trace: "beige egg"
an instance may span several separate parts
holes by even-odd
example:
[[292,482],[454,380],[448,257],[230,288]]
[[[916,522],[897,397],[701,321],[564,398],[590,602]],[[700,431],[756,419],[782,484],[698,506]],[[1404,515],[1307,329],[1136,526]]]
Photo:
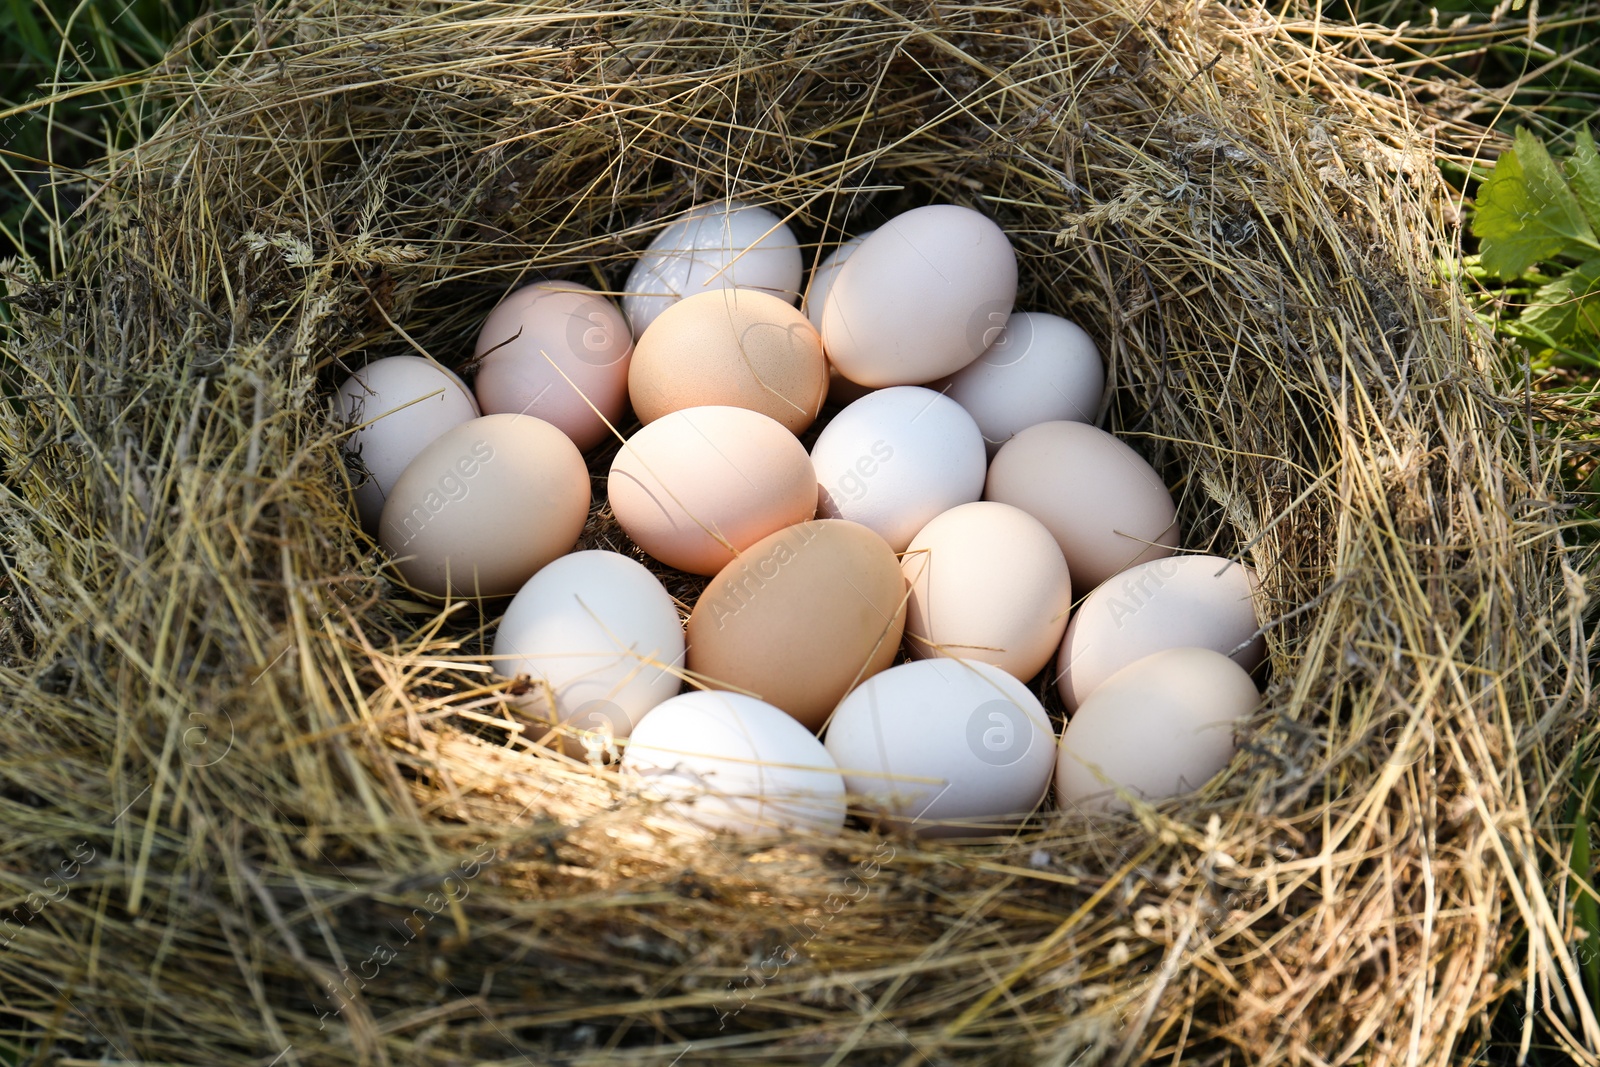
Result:
[[609,435],[607,423],[617,424],[626,409],[628,372],[632,345],[631,331],[615,305],[586,286],[572,282],[537,282],[514,291],[492,310],[482,326],[474,349],[480,362],[473,388],[484,414],[505,413],[534,415],[560,428],[582,451],[597,445]]
[[701,406],[735,406],[763,413],[799,435],[814,421],[828,391],[829,371],[818,333],[805,316],[783,300],[758,290],[718,289],[689,296],[665,309],[639,339],[628,375],[628,388],[635,412],[646,425],[672,411]]
[[709,406],[673,411],[636,432],[614,458],[607,483],[610,504],[619,524],[640,548],[662,563],[691,573],[713,575],[733,561],[735,554],[780,529],[813,518],[817,504],[815,471],[807,452],[795,436],[770,417],[741,407]]
[[1059,646],[1073,598],[1068,567],[1051,533],[1021,509],[1004,504],[980,501],[954,507],[933,519],[916,535],[902,559],[902,569],[910,583],[905,648],[914,659],[944,656],[990,663],[1027,682],[1045,666]]
[[994,342],[1012,310],[1017,288],[1017,258],[1003,231],[990,218],[968,208],[945,204],[917,208],[895,217],[861,241],[833,277],[822,310],[822,334],[828,357],[848,380],[876,388],[926,383],[962,369]]
[[494,414],[460,424],[433,441],[404,470],[387,499],[379,525],[379,537],[402,577],[419,591],[436,596],[511,596],[542,566],[573,549],[585,523],[590,502],[589,478],[582,456],[570,439],[552,424],[527,415]]
[[1055,777],[1058,804],[1066,810],[1127,810],[1128,804],[1114,794],[1117,787],[1152,801],[1179,795],[1200,787],[1227,765],[1234,753],[1233,726],[1252,713],[1260,697],[1246,671],[1224,655],[1205,648],[1166,649],[1128,665],[1099,685],[1071,718],[1061,738]]
[[742,690],[782,709],[815,732],[833,709],[852,688],[893,663],[903,634],[905,585],[896,556],[884,540],[864,526],[844,520],[813,520],[789,527],[755,543],[715,576],[699,597],[687,625],[689,669],[712,688]]
[[1136,564],[1171,555],[1180,541],[1175,506],[1161,477],[1133,449],[1109,433],[1078,421],[1051,421],[1022,429],[999,450],[989,467],[983,499],[1016,505],[1043,523],[1057,539],[1071,572],[1075,589],[1080,597],[1114,574]]
[[1057,662],[1057,688],[1069,710],[1075,710],[1106,679],[1135,661],[1168,648],[1204,647],[1229,656],[1248,672],[1262,661],[1265,649],[1253,603],[1254,575],[1249,568],[1214,555],[1171,556],[1129,568],[1098,586],[1077,609],[1062,641]]

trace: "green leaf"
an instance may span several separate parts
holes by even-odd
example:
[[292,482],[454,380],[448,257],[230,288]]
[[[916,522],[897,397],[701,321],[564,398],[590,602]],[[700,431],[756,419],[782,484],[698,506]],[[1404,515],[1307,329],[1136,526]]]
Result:
[[1540,287],[1532,296],[1521,316],[1521,323],[1558,343],[1580,334],[1600,335],[1600,256],[1589,260]]
[[1561,255],[1600,250],[1594,232],[1578,200],[1541,142],[1524,128],[1517,129],[1514,148],[1503,154],[1479,193],[1471,232],[1481,238],[1481,264],[1490,274],[1515,279],[1535,263]]
[[1575,152],[1567,164],[1570,185],[1575,193],[1592,228],[1600,233],[1600,154],[1586,125],[1578,128]]

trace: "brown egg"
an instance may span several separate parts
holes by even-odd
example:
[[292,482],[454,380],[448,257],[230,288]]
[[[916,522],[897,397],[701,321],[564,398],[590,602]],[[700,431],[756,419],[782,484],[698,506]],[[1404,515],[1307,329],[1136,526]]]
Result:
[[819,334],[804,315],[781,299],[764,292],[745,289],[718,289],[689,296],[663,311],[638,340],[628,372],[629,393],[636,414],[646,425],[670,412],[699,406],[735,406],[766,414],[799,435],[814,421],[829,388],[829,370]]
[[388,495],[379,524],[379,538],[406,582],[433,596],[510,596],[544,565],[571,550],[581,533],[590,503],[589,478],[582,456],[569,438],[552,424],[531,416],[504,413],[485,416],[460,424],[434,440],[405,468]]
[[711,687],[746,691],[786,711],[815,732],[839,702],[854,687],[893,663],[904,628],[906,585],[894,552],[884,540],[865,526],[844,520],[812,520],[784,529],[757,542],[715,576],[699,598],[687,624],[688,667]]

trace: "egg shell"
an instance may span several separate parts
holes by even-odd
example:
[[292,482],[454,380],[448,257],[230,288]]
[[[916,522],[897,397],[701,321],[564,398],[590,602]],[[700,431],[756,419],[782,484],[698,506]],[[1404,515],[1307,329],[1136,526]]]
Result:
[[810,322],[821,332],[822,312],[833,283],[843,265],[867,237],[876,231],[869,230],[846,241],[831,251],[814,269],[801,305]]
[[617,307],[588,287],[575,282],[536,282],[514,291],[492,310],[481,328],[475,346],[475,358],[481,359],[473,387],[483,413],[531,414],[553,424],[569,436],[581,451],[596,446],[610,434],[606,422],[618,423],[626,409],[632,336]]
[[957,403],[929,389],[905,386],[877,390],[847,406],[830,421],[814,442],[811,455],[818,483],[818,514],[858,522],[876,531],[898,552],[904,551],[918,531],[940,512],[979,499],[983,492],[986,458],[982,438],[974,421]]
[[631,271],[624,287],[623,310],[635,338],[639,338],[665,309],[682,298],[711,289],[747,288],[765,291],[794,305],[798,300],[803,268],[800,246],[788,226],[774,212],[738,201],[720,201],[699,205],[665,228],[650,244]]
[[511,596],[541,567],[572,549],[584,526],[590,502],[589,478],[582,456],[568,437],[551,424],[531,416],[504,413],[485,416],[456,426],[425,447],[398,478],[380,520],[380,539],[402,577],[420,591],[435,596]]
[[635,728],[621,760],[621,770],[649,797],[666,800],[668,821],[684,830],[720,830],[758,837],[774,836],[789,829],[836,833],[842,828],[846,812],[843,781],[833,760],[817,738],[781,710],[742,694],[698,691],[671,698],[651,710]]
[[756,542],[715,576],[699,597],[687,625],[689,668],[708,686],[746,691],[786,711],[810,730],[819,729],[840,699],[854,686],[889,666],[897,655],[905,619],[905,583],[893,551],[874,532],[858,524],[836,520],[815,520],[797,524]]
[[1051,533],[1025,512],[1009,505],[981,501],[960,505],[935,517],[913,539],[900,564],[910,587],[905,642],[906,652],[917,659],[941,655],[992,663],[1025,682],[1038,673],[1058,650],[1073,600],[1068,567]]
[[1179,795],[1202,786],[1231,760],[1235,750],[1232,726],[1252,713],[1259,696],[1246,671],[1230,659],[1208,648],[1173,648],[1133,662],[1096,687],[1069,721],[1059,747],[1055,780],[1059,806],[1092,812],[1128,810],[1129,804],[1114,794],[1117,787],[1153,801]]
[[811,425],[820,410],[828,389],[828,367],[817,331],[803,315],[783,300],[756,290],[721,289],[690,295],[664,311],[640,338],[628,374],[628,390],[636,414],[646,425],[675,410],[705,406],[734,406],[761,412],[798,435]]
[[1129,446],[1104,430],[1079,422],[1057,421],[1036,424],[1019,432],[999,450],[990,464],[983,498],[1017,506],[1039,520],[1055,535],[1070,569],[1077,594],[1081,597],[1111,576],[1139,563],[1171,555],[1180,541],[1175,506],[1160,476]]
[[456,374],[430,360],[413,356],[393,356],[373,361],[350,376],[339,388],[340,408],[345,424],[358,427],[344,439],[342,448],[359,457],[369,476],[354,487],[354,499],[360,520],[368,533],[376,532],[384,503],[406,466],[431,442],[450,429],[479,416],[479,408],[471,392]]
[[1171,556],[1137,565],[1107,580],[1086,597],[1073,616],[1060,647],[1057,663],[1059,693],[1069,710],[1076,710],[1100,684],[1123,668],[1147,656],[1169,648],[1202,647],[1227,655],[1248,672],[1256,668],[1265,655],[1265,640],[1256,633],[1259,624],[1253,601],[1255,578],[1250,568],[1215,555]]
[[1087,333],[1069,320],[1046,313],[1013,312],[996,341],[975,360],[940,384],[949,386],[945,394],[962,405],[979,425],[991,458],[1005,442],[1021,430],[1038,423],[1061,420],[1094,423],[1104,390],[1104,370],[1097,348]]
[[626,737],[647,711],[679,692],[686,643],[675,602],[660,583],[643,564],[615,552],[591,550],[567,554],[545,565],[516,592],[498,626],[493,642],[494,670],[507,679],[523,674],[545,685],[519,699],[517,706],[540,722],[567,722],[581,730],[601,731],[613,737]]
[[1017,288],[1016,255],[1002,230],[989,218],[970,209],[953,205],[934,205],[903,212],[872,233],[849,257],[832,282],[823,311],[822,337],[829,360],[851,381],[876,388],[925,383],[956,372],[981,354],[995,339],[1012,310]]
[[633,434],[613,460],[607,485],[610,503],[618,523],[637,545],[657,560],[689,573],[713,575],[733,561],[735,554],[780,529],[813,518],[816,506],[814,470],[802,444],[783,426],[765,415],[739,407],[711,406],[673,411]]
[[928,836],[966,836],[1011,826],[1034,809],[1047,791],[1055,765],[1055,736],[1044,709],[1026,686],[1000,668],[982,662],[937,658],[895,666],[866,681],[838,705],[824,741],[843,774],[848,795],[886,813],[890,824]]

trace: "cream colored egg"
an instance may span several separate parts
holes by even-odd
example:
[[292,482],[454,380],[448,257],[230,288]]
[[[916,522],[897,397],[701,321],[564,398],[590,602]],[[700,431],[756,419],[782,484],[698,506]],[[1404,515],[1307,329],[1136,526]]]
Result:
[[1252,713],[1260,697],[1245,670],[1228,658],[1207,648],[1178,648],[1161,651],[1130,664],[1099,685],[1072,716],[1061,738],[1055,778],[1058,802],[1063,809],[1091,811],[1128,810],[1128,803],[1115,795],[1118,788],[1152,801],[1180,795],[1200,787],[1227,765],[1234,753],[1233,727]]
[[798,301],[803,268],[800,246],[788,226],[772,211],[738,201],[720,201],[699,205],[665,228],[651,243],[635,265],[626,282],[622,308],[636,338],[640,337],[662,312],[682,298],[711,289],[747,288],[761,290],[793,304]]
[[933,390],[906,386],[880,389],[856,401],[834,416],[814,442],[811,454],[818,484],[818,514],[858,522],[878,532],[896,552],[904,551],[918,531],[936,515],[958,505],[974,501],[982,495],[985,476],[985,455],[981,435],[971,417],[957,404]]
[[483,413],[531,414],[560,428],[583,451],[609,437],[608,423],[617,424],[626,409],[632,336],[617,307],[588,287],[574,282],[538,282],[516,290],[495,307],[482,325],[475,347],[475,358],[481,359],[473,387]]
[[431,442],[450,429],[479,416],[479,409],[471,392],[455,374],[435,362],[415,356],[393,356],[371,362],[348,378],[339,389],[339,403],[344,422],[355,429],[344,438],[341,446],[357,459],[368,475],[354,486],[354,497],[360,520],[369,533],[375,532],[386,499],[406,466]]
[[667,565],[696,574],[715,574],[734,560],[734,554],[776,531],[813,517],[816,507],[815,473],[806,451],[793,434],[768,416],[741,407],[709,406],[673,411],[636,432],[614,458],[607,483],[611,508],[624,531],[648,554]]
[[627,737],[646,712],[679,692],[686,645],[676,605],[661,583],[641,563],[611,551],[572,552],[545,565],[518,590],[497,627],[493,643],[494,671],[505,678],[527,675],[537,686],[517,702],[522,711],[538,721],[569,724],[580,730],[598,731],[609,737]]
[[880,227],[851,254],[832,282],[822,314],[822,334],[828,358],[849,380],[874,388],[925,383],[956,372],[981,354],[995,339],[1012,310],[1017,288],[1017,258],[1003,231],[989,218],[966,207],[934,205],[905,212]]
[[818,730],[839,700],[853,687],[890,665],[898,652],[905,618],[905,583],[893,551],[879,536],[859,524],[835,520],[814,520],[789,527],[755,543],[715,576],[699,597],[687,625],[689,669],[706,685],[751,693],[789,713],[809,729]]
[[987,663],[942,658],[897,665],[874,676],[846,696],[834,713],[824,743],[843,773],[847,792],[870,812],[883,812],[889,823],[929,836],[979,835],[1009,828],[1037,807],[1047,791],[1055,765],[1055,737],[1047,714],[1028,688],[1004,670]]
[[1255,578],[1250,568],[1213,555],[1171,556],[1141,564],[1113,576],[1094,590],[1079,606],[1068,627],[1057,660],[1058,690],[1069,710],[1074,710],[1106,679],[1135,661],[1168,648],[1203,647],[1229,656],[1248,672],[1254,669],[1264,657],[1265,647],[1253,602]]
[[419,591],[435,596],[511,596],[543,566],[572,549],[583,528],[590,504],[589,478],[582,456],[569,438],[553,425],[531,416],[495,413],[456,426],[425,447],[399,477],[384,508],[379,526],[380,539],[402,577]]
[[981,501],[960,505],[937,516],[915,536],[901,562],[910,587],[905,646],[909,654],[917,659],[941,655],[992,663],[1025,682],[1038,673],[1058,650],[1072,601],[1071,582],[1067,565],[1051,533],[1025,512],[1009,505]]
[[1050,314],[1013,312],[998,338],[979,358],[940,384],[948,386],[945,394],[963,406],[980,426],[990,458],[1018,431],[1041,422],[1064,420],[1093,423],[1104,391],[1104,371],[1097,348],[1086,332],[1066,319]]
[[1043,523],[1057,539],[1071,572],[1075,589],[1080,597],[1113,575],[1136,564],[1171,555],[1180,540],[1174,503],[1159,475],[1132,448],[1103,430],[1080,422],[1058,421],[1037,424],[1020,431],[997,452],[989,467],[983,498],[1017,506]]
[[842,827],[846,813],[843,781],[830,755],[814,735],[781,710],[742,694],[700,691],[676,696],[653,708],[634,729],[621,761],[621,772],[648,798],[664,802],[666,820],[673,828],[696,832],[723,831],[758,837],[773,836],[792,829],[836,834]]
[[765,414],[799,435],[817,418],[828,388],[828,367],[818,334],[806,318],[786,302],[762,291],[735,289],[720,289],[688,296],[663,312],[640,338],[628,374],[628,388],[636,414],[646,425],[673,411],[702,406],[737,406]]

